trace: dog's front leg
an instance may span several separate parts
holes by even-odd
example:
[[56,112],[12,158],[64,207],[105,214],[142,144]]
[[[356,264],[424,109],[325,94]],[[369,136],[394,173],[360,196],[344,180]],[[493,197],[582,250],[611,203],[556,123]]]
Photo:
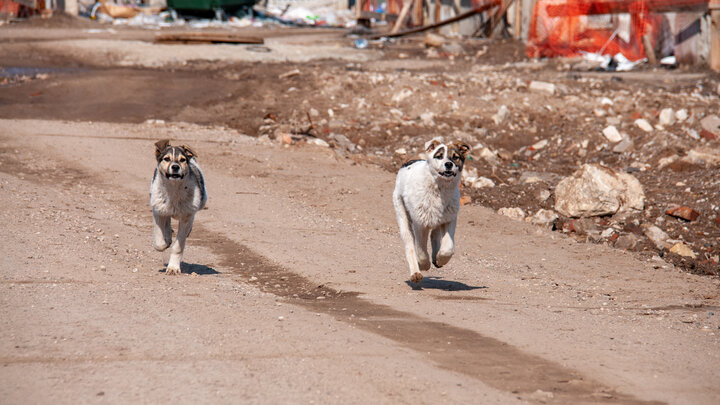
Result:
[[448,263],[454,253],[454,236],[456,224],[456,219],[451,222],[443,225],[433,230],[431,237],[432,241],[432,256],[434,265],[439,268]]
[[163,251],[169,247],[172,241],[171,216],[162,216],[153,211],[154,226],[153,231],[153,247],[159,251]]
[[415,224],[414,223],[413,231],[415,242],[415,248],[417,256],[418,265],[420,270],[425,271],[429,269],[431,265],[427,249],[428,238],[431,230],[427,227]]
[[181,263],[187,237],[188,237],[193,226],[194,216],[189,216],[179,219],[177,236],[170,248],[170,252],[171,252],[166,271],[167,275],[181,274]]

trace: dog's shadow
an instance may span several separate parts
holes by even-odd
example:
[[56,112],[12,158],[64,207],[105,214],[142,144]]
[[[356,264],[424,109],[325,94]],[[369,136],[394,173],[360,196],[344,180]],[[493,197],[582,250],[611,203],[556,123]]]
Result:
[[[206,275],[221,274],[213,268],[206,265],[198,264],[184,263],[184,261],[181,265],[181,274],[190,274],[194,273],[198,275]],[[166,267],[161,268],[163,269],[158,270],[159,273],[166,273]]]
[[461,282],[449,280],[445,280],[439,277],[425,277],[418,283],[414,283],[409,280],[405,283],[414,290],[433,289],[448,291],[465,291],[489,288],[485,286],[471,286]]

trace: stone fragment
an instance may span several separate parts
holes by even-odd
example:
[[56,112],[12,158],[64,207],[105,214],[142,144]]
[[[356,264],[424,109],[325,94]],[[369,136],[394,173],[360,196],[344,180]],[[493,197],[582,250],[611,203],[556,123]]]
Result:
[[616,248],[627,250],[631,250],[635,248],[637,244],[637,238],[634,234],[630,233],[628,234],[623,234],[618,237],[614,244]]
[[[703,118],[700,122],[701,126],[703,130],[711,135],[710,139],[714,139],[720,136],[720,118],[716,115],[710,115]],[[700,135],[708,139],[708,135],[703,136],[702,131]]]
[[613,143],[620,142],[623,138],[622,136],[614,125],[609,125],[611,126],[606,127],[602,132],[605,137],[609,141]]
[[319,138],[312,138],[308,140],[308,143],[323,147],[327,147],[331,146],[324,140]]
[[699,212],[689,207],[685,206],[677,206],[669,208],[665,211],[665,214],[678,218],[680,218],[691,222],[696,220],[700,216]]
[[549,172],[524,171],[519,178],[518,183],[522,185],[527,184],[531,184],[540,182],[544,182],[548,184],[552,184],[559,179],[559,175]]
[[666,126],[673,125],[675,122],[675,117],[674,112],[672,108],[666,108],[662,110],[661,111],[659,117],[659,124],[662,126]]
[[542,149],[547,146],[548,142],[545,138],[544,140],[539,141],[532,145],[531,146],[530,148],[534,150],[538,150]]
[[517,207],[511,208],[505,207],[498,209],[498,214],[503,215],[512,219],[520,221],[524,219],[525,218],[525,214],[523,210],[521,208]]
[[412,90],[405,88],[393,95],[392,100],[396,104],[400,103],[411,96],[413,94]]
[[685,109],[681,109],[675,112],[675,117],[678,122],[682,122],[686,120],[688,117],[688,111]]
[[682,242],[678,242],[670,248],[669,252],[673,253],[686,257],[696,258],[696,256],[695,252],[693,252],[691,248]]
[[495,124],[499,125],[505,122],[509,116],[510,112],[506,105],[502,105],[499,109],[497,113],[492,116],[492,118]]
[[443,45],[445,41],[445,38],[439,35],[431,33],[427,33],[425,37],[424,42],[427,47],[439,47]]
[[407,150],[406,149],[401,147],[395,150],[394,153],[400,155],[405,155],[407,154]]
[[643,209],[645,197],[642,186],[636,178],[629,174],[612,170],[596,164],[586,164],[572,175],[560,181],[555,190],[555,210],[561,214],[570,217],[586,217],[613,214],[617,212],[625,212]]
[[622,153],[629,152],[634,150],[634,142],[630,138],[626,136],[612,148],[613,152],[618,153]]
[[645,119],[641,118],[635,120],[634,123],[637,127],[646,132],[650,132],[654,131],[652,125]]
[[556,86],[551,83],[539,81],[532,81],[529,86],[529,90],[532,91],[544,93],[550,95],[554,95],[556,90]]
[[540,209],[533,215],[527,219],[530,222],[537,225],[545,225],[547,226],[551,225],[554,221],[558,219],[558,215],[552,210]]
[[662,250],[665,246],[665,242],[669,239],[669,236],[657,226],[647,224],[643,226],[644,233],[658,249]]
[[495,186],[495,184],[491,179],[481,176],[480,176],[472,182],[472,187],[475,188],[491,188]]

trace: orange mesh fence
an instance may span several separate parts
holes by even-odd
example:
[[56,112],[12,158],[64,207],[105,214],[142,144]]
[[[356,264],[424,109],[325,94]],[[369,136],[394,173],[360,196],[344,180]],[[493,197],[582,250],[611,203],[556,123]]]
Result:
[[[634,1],[616,0],[538,0],[534,10],[529,32],[527,51],[529,57],[580,56],[583,52],[613,55],[621,52],[628,60],[635,61],[646,57],[642,37],[647,34],[653,47],[657,44],[662,25],[662,15],[651,12],[671,3],[682,3],[682,1],[658,0],[638,0]],[[630,13],[630,27],[620,27],[618,17],[606,18],[602,27],[597,26],[590,16],[604,14],[617,14],[620,13]],[[686,2],[697,2],[700,0],[686,0]],[[621,30],[630,31],[621,34]]]

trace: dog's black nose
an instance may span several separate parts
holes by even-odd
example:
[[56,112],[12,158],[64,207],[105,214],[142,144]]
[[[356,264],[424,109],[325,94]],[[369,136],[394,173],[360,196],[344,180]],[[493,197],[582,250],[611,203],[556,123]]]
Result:
[[172,164],[170,168],[172,172],[179,172],[180,170],[180,166],[177,164]]
[[451,170],[453,167],[453,163],[451,162],[447,162],[445,163],[445,167],[447,170]]

